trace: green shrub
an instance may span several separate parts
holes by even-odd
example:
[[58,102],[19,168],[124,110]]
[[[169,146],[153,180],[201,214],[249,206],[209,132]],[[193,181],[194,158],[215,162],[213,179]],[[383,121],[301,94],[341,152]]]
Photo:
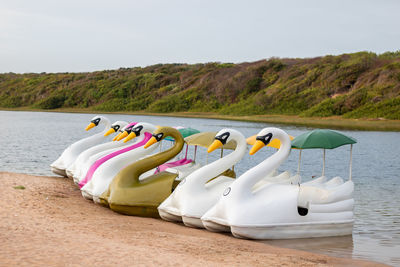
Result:
[[128,104],[128,100],[124,99],[119,99],[119,98],[117,99],[112,99],[98,105],[94,107],[94,110],[101,111],[120,111],[127,110],[126,105]]
[[1,107],[10,108],[14,108],[19,107],[23,105],[22,98],[21,96],[12,96],[8,97],[2,97],[2,99],[0,99],[0,105]]
[[251,115],[264,114],[266,113],[264,109],[260,106],[254,104],[254,102],[250,99],[246,99],[248,100],[243,100],[237,103],[229,105],[223,106],[219,111],[220,114],[231,115]]
[[52,109],[61,108],[63,105],[66,98],[63,96],[51,96],[39,102],[35,107],[43,109]]
[[315,116],[319,117],[338,116],[343,114],[347,112],[347,110],[345,105],[346,97],[348,96],[339,96],[335,98],[330,98],[326,99],[318,104],[313,106],[307,110],[301,113],[300,116],[305,117],[315,117]]
[[400,96],[395,98],[382,101],[376,104],[370,102],[363,106],[348,113],[343,116],[346,118],[383,118],[396,120],[400,120]]
[[181,96],[177,95],[171,95],[163,98],[152,103],[148,108],[149,111],[154,112],[158,112],[163,113],[172,112],[187,111],[190,107],[189,103],[183,98]]
[[235,66],[235,64],[233,63],[221,63],[216,65],[218,69],[219,68],[230,68]]
[[251,93],[256,92],[260,89],[261,81],[262,83],[262,78],[260,77],[255,77],[247,82],[244,92],[247,94]]
[[131,100],[126,106],[126,110],[131,111],[142,111],[148,108],[148,107],[153,101],[153,97],[149,96],[147,97],[143,96]]
[[386,52],[382,54],[379,55],[379,58],[384,59],[397,59],[395,58],[399,59],[400,57],[400,50],[393,52]]

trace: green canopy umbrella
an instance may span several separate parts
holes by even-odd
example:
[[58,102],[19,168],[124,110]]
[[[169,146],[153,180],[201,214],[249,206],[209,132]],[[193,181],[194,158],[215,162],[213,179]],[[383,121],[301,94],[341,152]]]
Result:
[[292,140],[292,148],[300,149],[299,163],[298,168],[298,173],[300,172],[301,150],[304,149],[313,149],[318,148],[323,149],[323,166],[322,177],[325,173],[325,149],[333,149],[344,145],[351,144],[350,153],[350,170],[349,179],[351,180],[352,154],[352,145],[357,143],[356,139],[345,135],[339,132],[330,130],[317,129],[312,131],[305,133],[299,136]]
[[[187,128],[179,126],[178,126],[176,127],[175,127],[181,134],[183,137],[184,138],[188,137],[192,135],[200,133],[200,131],[199,130],[188,127]],[[186,143],[186,146],[185,159],[187,158],[188,148],[189,143]],[[164,140],[170,141],[174,141],[174,139],[170,137],[166,137]],[[196,157],[196,148],[195,150],[194,161]],[[160,149],[161,151],[161,147],[160,145]]]
[[[200,131],[199,130],[188,127],[189,128],[178,128],[178,131],[182,134],[183,138],[185,138],[194,134],[200,133]],[[175,141],[172,138],[168,137],[166,138],[164,139],[166,140],[171,141]]]
[[324,149],[333,149],[344,145],[357,143],[357,141],[353,138],[336,131],[330,130],[317,129],[312,131],[302,134],[292,140],[292,148],[307,149],[319,148]]

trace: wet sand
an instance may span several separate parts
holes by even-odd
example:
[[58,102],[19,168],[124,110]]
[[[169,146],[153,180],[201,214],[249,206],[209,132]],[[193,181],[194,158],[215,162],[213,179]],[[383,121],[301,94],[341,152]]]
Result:
[[[336,258],[307,252],[275,247],[258,242],[238,239],[226,234],[211,233],[205,230],[189,228],[179,224],[169,223],[158,219],[124,216],[82,198],[79,190],[70,179],[0,172],[0,239],[1,243],[0,254],[0,266],[36,266],[41,265],[64,266],[96,265],[103,266],[130,266],[134,265],[149,266],[210,266],[223,265],[246,266],[384,266],[377,263],[348,259]],[[20,185],[26,188],[21,190]]]

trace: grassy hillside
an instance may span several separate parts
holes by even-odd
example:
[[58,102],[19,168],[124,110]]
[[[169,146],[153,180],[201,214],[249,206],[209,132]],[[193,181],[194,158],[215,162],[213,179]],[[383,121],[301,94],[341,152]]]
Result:
[[309,59],[271,59],[251,63],[231,64],[212,63],[191,65],[185,64],[175,64],[155,65],[143,68],[126,68],[88,73],[0,74],[0,108],[15,108],[26,107],[42,109],[75,108],[103,111],[141,111],[162,113],[187,111],[192,112],[214,112],[227,115],[264,115],[268,114],[295,115],[306,117],[318,117],[341,116],[347,118],[373,118],[400,119],[400,52],[378,54],[361,52],[336,56],[328,56]]

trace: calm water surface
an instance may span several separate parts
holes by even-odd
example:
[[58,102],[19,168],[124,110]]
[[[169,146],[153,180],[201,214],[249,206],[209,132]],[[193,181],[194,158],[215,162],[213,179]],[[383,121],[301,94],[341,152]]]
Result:
[[[341,257],[349,257],[377,261],[400,267],[400,133],[386,132],[341,131],[359,140],[353,150],[353,180],[355,184],[355,221],[353,236],[344,237],[291,240],[263,241],[266,243],[286,247],[299,249]],[[49,164],[56,159],[68,145],[94,133],[84,131],[85,127],[94,115],[90,114],[47,113],[41,112],[18,112],[0,111],[0,171],[19,172],[40,175],[53,175],[49,168]],[[233,128],[239,130],[246,136],[254,135],[264,127],[273,126],[280,127],[293,136],[297,136],[312,128],[285,126],[279,126],[271,124],[217,120],[165,117],[121,115],[112,115],[105,115],[112,121],[121,120],[138,122],[143,121],[161,125],[183,126],[195,128],[202,131],[218,131],[223,128]],[[326,154],[326,173],[328,177],[340,176],[347,180],[348,175],[349,145],[332,150],[328,150]],[[322,150],[304,150],[302,156],[302,168],[301,173],[304,182],[314,176],[320,176],[322,167]],[[236,171],[239,175],[249,168],[257,164],[273,153],[275,149],[263,149],[254,156],[246,156],[236,167]],[[295,174],[297,169],[298,151],[292,151],[287,161],[280,167],[280,171],[288,170]],[[197,160],[205,163],[205,149],[199,149]],[[212,153],[209,158],[210,162],[217,157],[217,153]]]

